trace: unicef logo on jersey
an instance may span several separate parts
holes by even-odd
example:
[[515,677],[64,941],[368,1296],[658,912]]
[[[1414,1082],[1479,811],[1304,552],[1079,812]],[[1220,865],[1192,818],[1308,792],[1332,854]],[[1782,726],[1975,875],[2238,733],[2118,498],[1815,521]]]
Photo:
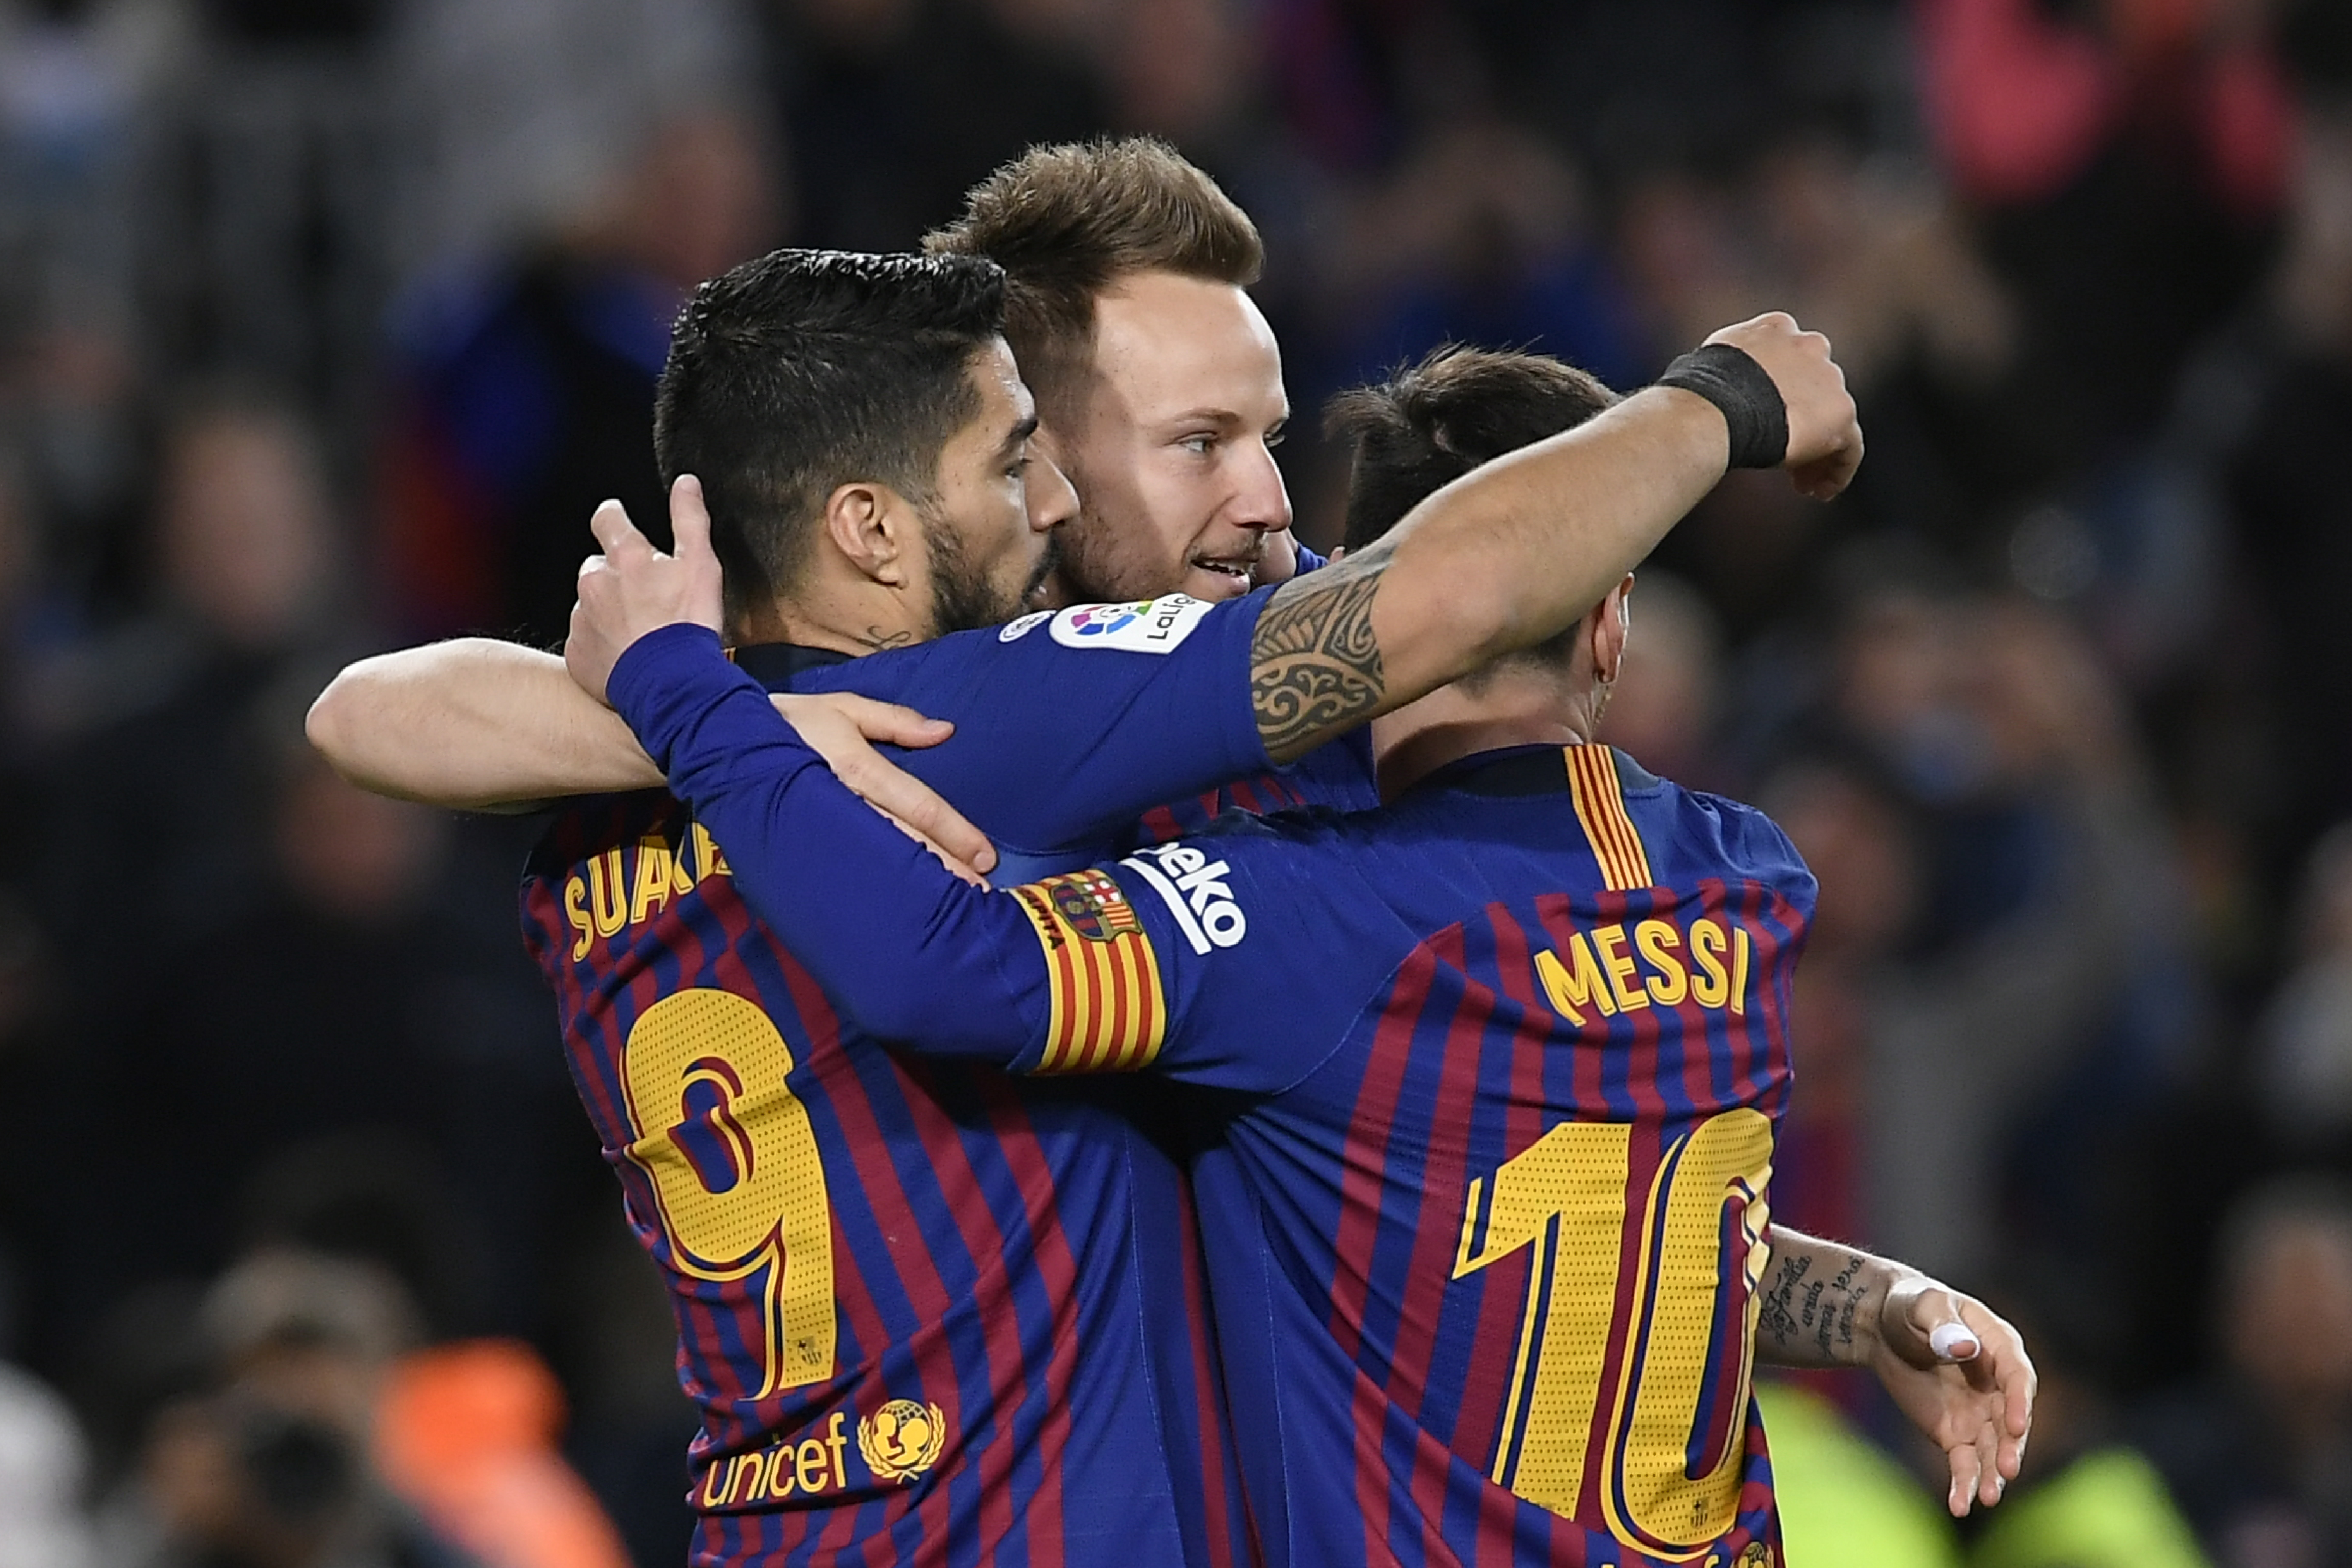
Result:
[[1174,594],[1150,601],[1079,605],[1062,611],[1052,618],[1051,632],[1055,641],[1068,647],[1166,654],[1188,637],[1213,605],[1186,595]]

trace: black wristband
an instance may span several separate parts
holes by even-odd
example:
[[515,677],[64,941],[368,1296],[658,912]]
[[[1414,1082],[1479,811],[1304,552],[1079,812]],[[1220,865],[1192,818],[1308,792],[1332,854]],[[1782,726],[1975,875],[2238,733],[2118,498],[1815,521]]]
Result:
[[1777,468],[1786,459],[1789,443],[1786,403],[1764,367],[1743,350],[1727,343],[1709,343],[1677,357],[1659,378],[1656,384],[1681,388],[1707,399],[1724,415],[1729,432],[1729,468]]

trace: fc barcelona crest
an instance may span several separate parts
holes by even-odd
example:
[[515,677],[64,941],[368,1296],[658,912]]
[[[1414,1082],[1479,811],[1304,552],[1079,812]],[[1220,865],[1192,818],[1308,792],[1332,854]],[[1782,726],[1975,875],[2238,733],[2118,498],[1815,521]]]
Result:
[[1091,868],[1073,874],[1049,879],[1045,884],[1062,920],[1081,937],[1093,942],[1108,942],[1118,936],[1140,933],[1140,922],[1118,885],[1100,869]]

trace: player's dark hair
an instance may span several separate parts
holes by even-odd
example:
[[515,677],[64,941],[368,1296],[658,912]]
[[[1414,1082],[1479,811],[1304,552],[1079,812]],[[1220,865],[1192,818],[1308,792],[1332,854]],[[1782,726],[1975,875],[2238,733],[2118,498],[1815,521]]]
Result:
[[[1383,536],[1426,497],[1487,461],[1585,422],[1619,400],[1597,377],[1551,357],[1523,352],[1497,352],[1448,343],[1379,383],[1339,393],[1325,406],[1326,435],[1347,445],[1353,456],[1343,542],[1349,550],[1360,549]],[[1567,654],[1577,634],[1573,629],[1527,652],[1525,658],[1556,663]]]
[[919,503],[935,497],[941,447],[980,408],[970,364],[1004,328],[1004,275],[993,262],[973,256],[875,255],[787,248],[743,264],[699,286],[678,316],[656,401],[654,443],[664,484],[688,471],[702,479],[731,626],[766,610],[798,583],[826,499],[843,483],[882,482]]
[[1420,501],[1473,468],[1505,454],[1583,423],[1618,401],[1616,395],[1591,374],[1548,356],[1447,344],[1381,382],[1337,394],[1325,407],[1326,435],[1348,445],[1353,458],[1343,543],[1352,551],[1382,537]]
[[971,189],[962,216],[923,238],[927,253],[988,257],[1007,273],[1006,333],[1025,380],[1049,414],[1067,411],[1090,374],[1097,298],[1126,276],[1157,270],[1242,287],[1255,283],[1264,267],[1264,246],[1255,225],[1210,176],[1156,138],[1132,137],[1033,147]]

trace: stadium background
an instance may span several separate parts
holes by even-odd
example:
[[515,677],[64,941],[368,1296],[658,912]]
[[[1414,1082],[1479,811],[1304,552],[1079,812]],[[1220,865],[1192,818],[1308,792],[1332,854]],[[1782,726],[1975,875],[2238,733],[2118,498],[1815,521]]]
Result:
[[[1772,809],[1822,876],[1822,914],[1797,1000],[1800,1091],[1775,1184],[1776,1214],[1942,1270],[2021,1318],[2046,1378],[2029,1483],[2114,1442],[2152,1461],[2220,1565],[2352,1562],[2352,1213],[2331,1183],[2352,1161],[2352,493],[2336,470],[2352,447],[2352,8],[2328,0],[15,0],[0,5],[0,785],[11,829],[0,872],[0,1565],[192,1561],[174,1416],[221,1342],[310,1313],[372,1377],[411,1342],[442,1347],[393,1368],[394,1483],[501,1568],[614,1562],[553,1455],[588,1482],[644,1568],[678,1562],[686,1413],[659,1289],[625,1237],[511,912],[526,823],[448,818],[349,790],[300,744],[303,705],[349,657],[464,628],[558,637],[590,508],[606,493],[660,516],[646,425],[670,312],[689,282],[776,243],[900,248],[1023,144],[1108,131],[1160,132],[1217,174],[1261,223],[1299,435],[1282,452],[1306,539],[1328,544],[1344,475],[1312,431],[1326,395],[1446,338],[1545,349],[1630,387],[1713,326],[1778,306],[1833,337],[1872,442],[1854,491],[1827,509],[1737,474],[1664,547],[1637,595],[1634,653],[1608,732],[1653,769]],[[569,1497],[567,1525],[511,1538],[451,1479],[488,1468]],[[2023,1563],[2058,1550],[1925,1528],[1912,1561]],[[1816,1385],[1901,1464],[1919,1459],[1857,1382]],[[373,1273],[288,1267],[287,1251],[373,1260]]]

